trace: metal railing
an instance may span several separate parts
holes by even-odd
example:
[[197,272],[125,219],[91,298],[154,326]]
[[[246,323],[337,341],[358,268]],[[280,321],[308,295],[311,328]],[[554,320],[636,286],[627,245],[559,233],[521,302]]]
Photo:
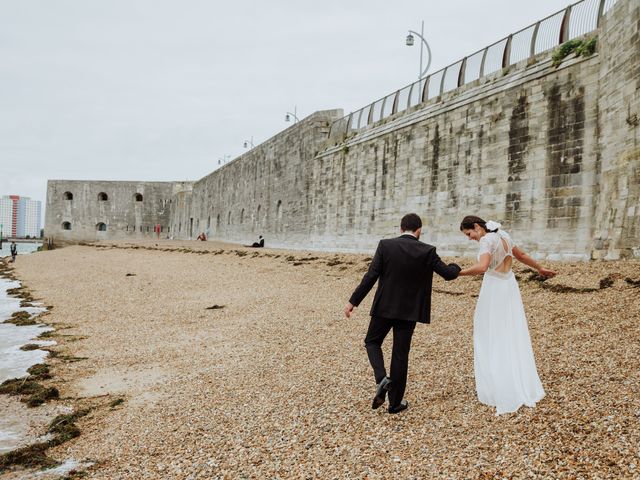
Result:
[[330,137],[359,130],[369,125],[467,84],[492,73],[551,49],[567,41],[581,36],[598,28],[601,18],[618,0],[582,0],[568,7],[506,37],[446,67],[388,95],[334,122],[331,127]]

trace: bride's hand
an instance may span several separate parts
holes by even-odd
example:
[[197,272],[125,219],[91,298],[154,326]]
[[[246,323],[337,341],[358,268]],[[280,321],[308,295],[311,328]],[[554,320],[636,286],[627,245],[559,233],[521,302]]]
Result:
[[538,273],[542,276],[546,278],[550,278],[554,277],[557,273],[555,271],[541,267],[541,268],[538,269]]

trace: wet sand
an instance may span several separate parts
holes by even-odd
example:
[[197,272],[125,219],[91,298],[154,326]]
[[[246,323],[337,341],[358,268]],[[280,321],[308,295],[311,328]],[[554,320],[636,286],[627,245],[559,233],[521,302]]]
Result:
[[[553,265],[561,274],[541,285],[522,266],[517,268],[540,375],[548,396],[534,409],[524,408],[515,414],[496,417],[493,410],[476,402],[473,377],[472,314],[481,279],[466,278],[446,283],[436,275],[431,325],[418,325],[413,341],[407,395],[411,408],[396,417],[370,407],[374,386],[363,343],[373,291],[349,321],[343,318],[341,310],[366,269],[370,256],[244,248],[212,242],[165,242],[71,247],[17,258],[16,273],[37,299],[54,307],[45,321],[62,326],[54,350],[75,361],[52,360],[54,379],[66,406],[95,405],[91,413],[77,422],[83,435],[48,451],[57,460],[95,461],[86,478],[400,478],[589,477],[610,478],[637,477],[640,466],[640,321],[639,287],[630,282],[640,278],[640,261]],[[122,398],[125,403],[111,407],[111,401]]]

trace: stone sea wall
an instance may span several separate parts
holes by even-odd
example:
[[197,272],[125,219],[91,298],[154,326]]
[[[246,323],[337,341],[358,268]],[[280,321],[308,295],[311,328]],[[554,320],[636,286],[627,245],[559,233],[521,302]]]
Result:
[[[171,198],[155,206],[173,238],[192,239],[204,231],[209,238],[248,244],[263,234],[268,246],[320,250],[373,251],[379,239],[397,235],[401,216],[410,211],[421,215],[425,223],[424,240],[437,245],[441,254],[471,254],[476,248],[457,231],[461,218],[469,213],[500,221],[522,247],[539,257],[570,260],[640,256],[640,172],[639,118],[640,114],[640,3],[635,0],[619,0],[589,36],[597,36],[597,52],[590,57],[568,58],[554,67],[550,50],[347,135],[336,135],[329,127],[343,115],[340,110],[317,112],[191,185],[174,184]],[[67,204],[48,201],[46,235],[50,235],[70,211]],[[96,205],[75,212],[89,226],[77,234],[95,238]],[[131,205],[126,200],[112,210],[114,218]],[[119,232],[132,222],[118,216]],[[95,203],[96,192],[92,185],[87,201]],[[65,188],[60,182],[49,184],[59,193]]]

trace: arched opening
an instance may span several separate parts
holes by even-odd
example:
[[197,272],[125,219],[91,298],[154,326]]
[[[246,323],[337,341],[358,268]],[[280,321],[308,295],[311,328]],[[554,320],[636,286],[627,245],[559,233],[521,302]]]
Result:
[[134,196],[134,201],[138,202],[142,202],[143,200],[143,195],[139,193],[135,193]]
[[218,214],[216,220],[216,228],[219,229],[221,224],[220,214]]
[[72,229],[71,224],[70,222],[66,221],[62,223],[62,229],[65,230],[70,230]]
[[67,191],[68,192],[64,192],[63,196],[64,200],[73,200],[73,194],[71,192]]
[[244,210],[244,207],[241,211],[240,218],[240,224],[244,223],[245,208]]
[[96,226],[97,231],[105,231],[107,230],[107,226],[105,223],[101,222],[99,222]]
[[229,210],[228,215],[228,221],[227,225],[231,225],[231,213]]
[[108,199],[108,195],[106,193],[102,192],[101,191],[98,195],[98,200],[101,201],[107,201]]

